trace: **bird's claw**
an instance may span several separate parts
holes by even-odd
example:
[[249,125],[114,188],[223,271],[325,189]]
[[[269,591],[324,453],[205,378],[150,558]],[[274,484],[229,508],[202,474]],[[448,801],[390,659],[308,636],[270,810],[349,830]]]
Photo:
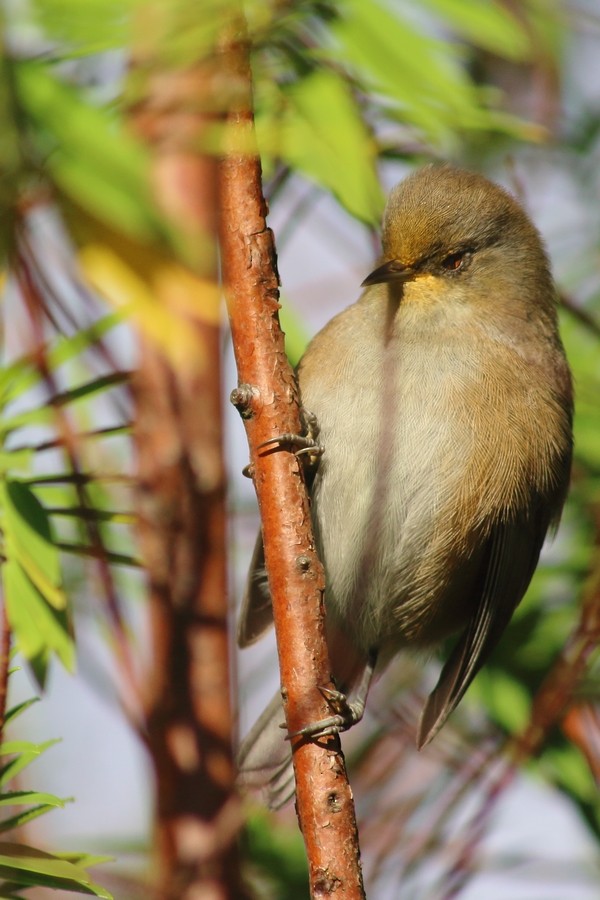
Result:
[[360,698],[351,703],[345,694],[341,691],[321,686],[319,690],[332,708],[333,715],[311,723],[296,731],[287,735],[287,740],[299,737],[316,739],[338,734],[349,729],[361,720],[364,712],[365,704]]
[[313,453],[321,456],[325,449],[319,444],[310,435],[304,436],[288,432],[276,436],[265,441],[258,445],[257,449],[259,450],[277,443],[282,444],[291,444],[301,448],[296,451],[296,456],[309,453]]
[[308,457],[309,467],[315,467],[326,449],[317,441],[320,429],[315,415],[302,407],[300,413],[305,434],[297,434],[289,432],[278,435],[259,444],[257,451],[276,444],[288,444],[296,447],[295,453],[296,457]]
[[[260,443],[257,447],[257,451],[270,447],[276,444],[287,444],[297,447],[294,456],[306,459],[306,464],[309,470],[316,471],[319,459],[326,450],[318,441],[319,426],[315,415],[302,407],[300,411],[301,421],[306,434],[297,434],[290,432],[283,433]],[[254,478],[254,466],[251,462],[243,468],[242,473],[245,477]]]

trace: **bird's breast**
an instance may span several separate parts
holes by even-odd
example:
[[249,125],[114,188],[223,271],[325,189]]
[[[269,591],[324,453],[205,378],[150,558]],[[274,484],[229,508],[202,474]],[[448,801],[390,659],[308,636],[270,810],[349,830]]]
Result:
[[386,640],[427,643],[435,606],[453,593],[453,575],[461,566],[466,580],[471,565],[474,580],[478,550],[492,523],[526,507],[531,492],[544,482],[555,436],[561,429],[561,410],[541,391],[532,390],[526,361],[503,347],[453,331],[449,334],[430,332],[424,338],[413,332],[395,334],[389,341],[362,341],[360,353],[343,341],[337,343],[334,377],[320,379],[316,371],[301,379],[303,402],[318,418],[325,452],[312,490],[316,531],[327,572],[327,609],[341,621],[361,622],[358,631],[367,649]]

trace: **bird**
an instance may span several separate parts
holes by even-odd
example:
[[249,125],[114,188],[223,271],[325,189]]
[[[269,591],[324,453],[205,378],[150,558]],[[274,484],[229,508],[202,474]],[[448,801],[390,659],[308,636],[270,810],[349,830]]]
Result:
[[[520,203],[510,193],[482,175],[448,164],[431,164],[413,172],[391,191],[383,214],[381,258],[363,282],[359,299],[339,313],[313,338],[296,369],[302,405],[316,419],[322,452],[309,479],[315,541],[325,569],[326,634],[334,681],[340,693],[332,703],[332,718],[306,726],[306,736],[343,730],[360,719],[373,672],[379,674],[397,654],[409,650],[430,652],[454,635],[455,643],[423,708],[415,739],[420,749],[436,735],[496,645],[530,584],[548,530],[556,529],[568,491],[572,453],[573,388],[570,371],[558,332],[557,293],[541,237]],[[269,806],[281,806],[293,792],[290,743],[283,737],[281,697],[277,694],[244,740],[238,755],[241,784],[262,787]],[[273,619],[260,534],[252,561],[238,628],[238,643],[245,647],[259,638]]]

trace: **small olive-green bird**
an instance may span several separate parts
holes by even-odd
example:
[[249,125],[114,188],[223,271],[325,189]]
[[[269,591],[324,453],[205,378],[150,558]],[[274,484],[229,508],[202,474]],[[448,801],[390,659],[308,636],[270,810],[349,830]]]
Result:
[[[364,282],[361,298],[330,321],[310,344],[298,367],[302,404],[316,416],[324,449],[311,485],[313,524],[326,575],[326,630],[335,684],[356,702],[333,704],[331,719],[306,727],[307,734],[348,727],[361,717],[372,670],[380,671],[400,650],[432,648],[453,634],[458,639],[423,710],[416,740],[421,747],[437,733],[500,638],[530,582],[548,529],[557,525],[568,488],[572,448],[572,390],[570,373],[558,333],[556,292],[540,236],[515,198],[480,175],[446,165],[432,165],[414,173],[392,191],[384,215],[381,260]],[[242,782],[266,787],[269,804],[279,806],[294,790],[289,743],[283,740],[281,699],[278,694],[245,739],[239,755]],[[239,628],[241,646],[254,642],[271,621],[269,590],[260,541],[253,562]]]

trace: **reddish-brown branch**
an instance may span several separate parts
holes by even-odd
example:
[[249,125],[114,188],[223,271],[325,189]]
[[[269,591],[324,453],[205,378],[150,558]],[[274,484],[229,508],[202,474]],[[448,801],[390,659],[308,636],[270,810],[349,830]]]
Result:
[[[219,335],[197,325],[198,354],[209,364],[199,372],[175,373],[156,348],[143,344],[140,366],[134,380],[137,411],[135,431],[138,454],[139,537],[148,579],[153,648],[152,668],[148,678],[147,733],[157,784],[156,835],[159,867],[158,896],[163,900],[191,898],[196,890],[211,888],[217,898],[238,898],[239,891],[234,839],[241,820],[236,797],[232,799],[234,775],[231,753],[232,719],[230,701],[226,595],[224,488],[221,449],[219,397]],[[188,432],[196,430],[193,441]]]
[[[148,580],[153,652],[147,695],[147,736],[157,783],[156,837],[158,873],[155,883],[159,900],[189,900],[206,896],[214,900],[241,900],[246,895],[241,885],[235,840],[242,821],[240,801],[235,791],[231,743],[233,724],[230,697],[227,622],[225,537],[225,479],[222,445],[219,304],[216,277],[217,162],[200,151],[204,123],[202,99],[217,90],[212,63],[181,71],[166,71],[150,55],[142,61],[148,76],[145,98],[140,98],[131,117],[137,131],[150,146],[153,158],[152,171],[157,201],[178,228],[188,259],[204,280],[183,304],[175,305],[167,283],[158,298],[184,324],[188,343],[183,354],[181,347],[161,348],[140,337],[141,359],[132,383],[136,405],[134,432],[137,451],[139,538]],[[158,31],[154,51],[160,56]]]
[[[251,466],[261,514],[266,561],[273,604],[286,720],[289,733],[330,713],[317,686],[330,683],[330,669],[324,637],[323,616],[324,575],[314,547],[309,506],[301,467],[294,454],[283,448],[258,451],[260,443],[285,432],[298,433],[301,428],[295,379],[285,354],[283,335],[278,322],[278,279],[273,236],[265,221],[266,209],[262,191],[259,157],[231,151],[221,164],[221,247],[233,340],[240,384],[232,397],[245,422],[250,449]],[[331,738],[316,742],[295,741],[294,752],[297,808],[308,857],[312,897],[360,898],[364,897],[353,801],[337,739]],[[236,145],[249,148],[253,134],[247,49],[241,44],[229,48],[225,55],[229,72],[238,80],[246,103],[229,115]]]
[[600,707],[593,701],[581,700],[570,707],[562,722],[562,730],[566,737],[579,748],[584,755],[596,784],[600,786]]
[[567,641],[561,653],[540,688],[534,700],[529,723],[522,735],[515,742],[514,751],[515,761],[519,763],[540,751],[551,729],[561,722],[573,700],[574,695],[585,673],[591,655],[597,648],[600,641],[600,553],[598,553],[595,567],[591,574],[586,588],[579,622]]

